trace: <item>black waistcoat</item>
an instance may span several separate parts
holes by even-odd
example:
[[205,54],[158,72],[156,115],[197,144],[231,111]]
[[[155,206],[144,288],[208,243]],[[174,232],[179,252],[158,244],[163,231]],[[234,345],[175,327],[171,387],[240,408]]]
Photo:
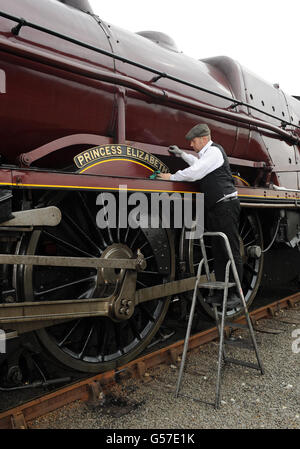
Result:
[[224,150],[220,145],[214,143],[211,145],[219,148],[222,153],[224,160],[223,165],[211,172],[203,178],[201,180],[195,181],[200,192],[204,193],[204,199],[205,209],[209,210],[214,206],[216,202],[226,195],[227,195],[236,191],[228,159],[226,154]]

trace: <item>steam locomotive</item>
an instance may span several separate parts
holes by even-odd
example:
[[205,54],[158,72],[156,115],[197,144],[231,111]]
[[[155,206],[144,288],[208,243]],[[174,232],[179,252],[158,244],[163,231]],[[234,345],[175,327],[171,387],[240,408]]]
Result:
[[[188,300],[187,291],[201,257],[199,241],[185,238],[186,228],[177,229],[110,226],[100,229],[96,222],[99,197],[108,192],[117,198],[124,185],[129,192],[195,194],[193,184],[149,179],[155,170],[174,172],[185,167],[185,163],[168,152],[169,145],[174,144],[190,152],[184,135],[196,123],[205,122],[211,127],[213,139],[225,148],[230,162],[242,208],[240,235],[244,270],[242,285],[246,301],[251,305],[263,277],[264,249],[275,241],[297,249],[300,239],[299,227],[300,105],[298,98],[286,95],[277,85],[271,85],[228,57],[215,57],[197,61],[180,52],[172,39],[163,33],[147,31],[134,34],[107,23],[94,14],[87,0],[16,0],[12,2],[0,0],[0,112],[1,118],[0,161],[0,236],[1,254],[0,329],[5,331],[7,344],[21,339],[33,341],[49,359],[66,368],[80,372],[97,372],[120,366],[133,358],[147,346],[162,324],[172,297]],[[19,350],[0,359],[7,372],[21,354]],[[199,302],[205,315],[212,315],[212,310],[199,293]],[[227,312],[236,317],[240,311],[237,307]]]

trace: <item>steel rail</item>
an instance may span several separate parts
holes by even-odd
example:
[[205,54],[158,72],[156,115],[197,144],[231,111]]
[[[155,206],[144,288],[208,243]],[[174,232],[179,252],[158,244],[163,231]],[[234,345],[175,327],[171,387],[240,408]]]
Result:
[[[0,10],[0,16],[7,19],[18,23],[18,25],[12,28],[11,32],[18,37],[22,27],[29,27],[77,45],[112,58],[124,63],[140,68],[158,76],[149,81],[151,82],[155,82],[161,78],[165,78],[178,83],[204,92],[231,102],[230,108],[240,105],[248,108],[280,121],[282,128],[285,128],[288,124],[294,128],[300,129],[300,126],[294,124],[274,115],[260,109],[248,103],[243,102],[232,97],[229,97],[210,90],[163,72],[146,65],[138,63],[129,59],[108,51],[83,42],[66,35],[62,34],[50,29],[28,21],[26,19],[14,16]],[[290,136],[291,139],[296,139],[298,138]]]
[[[147,370],[164,363],[176,363],[183,350],[184,340],[181,340],[164,348],[143,356],[117,369],[102,373],[97,375],[64,387],[58,390],[13,408],[0,413],[0,429],[19,428],[25,428],[30,427],[30,422],[40,417],[71,403],[79,400],[84,402],[97,403],[101,395],[110,389],[111,385],[119,381],[128,376],[138,378],[143,377]],[[250,317],[254,321],[276,316],[282,310],[288,308],[294,308],[300,305],[300,292],[277,301],[255,310],[250,313]],[[217,327],[213,327],[190,337],[189,350],[193,350],[204,344],[212,341],[219,337]],[[241,324],[246,322],[245,316],[238,318],[235,322]]]

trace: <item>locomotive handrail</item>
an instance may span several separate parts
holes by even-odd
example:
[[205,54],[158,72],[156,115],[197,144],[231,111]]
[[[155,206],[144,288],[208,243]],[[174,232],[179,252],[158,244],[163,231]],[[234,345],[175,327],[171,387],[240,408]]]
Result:
[[56,151],[69,146],[86,144],[93,145],[97,146],[97,145],[109,143],[109,138],[102,136],[95,135],[91,134],[76,134],[63,137],[50,142],[26,153],[19,154],[19,159],[22,165],[29,166],[35,161],[44,157]]
[[[26,26],[62,39],[88,49],[115,59],[153,73],[158,76],[151,79],[149,82],[155,82],[161,78],[166,78],[179,83],[196,89],[229,101],[234,103],[227,108],[232,108],[240,105],[252,109],[265,115],[280,121],[283,129],[286,125],[290,125],[295,128],[300,129],[300,127],[283,119],[260,109],[254,106],[231,97],[228,97],[218,93],[194,84],[160,71],[151,67],[136,62],[129,59],[108,51],[83,42],[34,23],[27,21],[26,19],[17,17],[0,11],[0,16],[18,23],[18,25],[12,28],[11,32],[17,36],[18,36],[22,27]],[[300,140],[296,137],[289,136],[289,138],[295,140],[298,144]],[[93,16],[95,15],[89,14]]]
[[[63,149],[61,148],[71,147],[75,145],[80,145],[85,144],[98,146],[113,143],[113,139],[106,136],[95,135],[91,134],[72,134],[55,140],[34,149],[28,152],[19,155],[19,161],[23,167],[29,167],[38,160],[54,152]],[[271,168],[263,161],[255,161],[231,157],[228,157],[229,161],[231,165],[241,165],[256,168],[262,168],[268,170]],[[141,142],[136,142],[130,141],[129,145],[132,146],[149,151],[153,154],[165,154],[169,147],[149,144],[145,144]],[[127,140],[125,144],[128,144]]]

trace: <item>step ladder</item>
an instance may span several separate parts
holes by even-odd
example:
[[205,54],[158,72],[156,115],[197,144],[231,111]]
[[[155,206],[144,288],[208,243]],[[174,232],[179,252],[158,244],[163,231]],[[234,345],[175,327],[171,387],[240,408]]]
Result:
[[[176,389],[175,397],[178,397],[180,390],[188,347],[190,335],[195,309],[198,288],[223,290],[223,299],[221,319],[220,321],[217,304],[213,303],[214,314],[219,336],[219,348],[217,374],[215,403],[208,403],[214,405],[217,410],[220,406],[221,398],[221,376],[223,363],[231,363],[255,369],[264,374],[264,369],[260,358],[252,324],[242,290],[235,263],[227,236],[221,232],[205,232],[200,239],[200,243],[203,257],[198,266],[196,279],[185,340]],[[225,271],[225,281],[221,282],[217,281],[213,282],[211,280],[204,240],[205,236],[223,238],[228,256],[228,260]],[[226,357],[224,345],[229,344],[239,346],[244,342],[228,340],[224,339],[224,330],[225,326],[235,328],[239,328],[248,329],[250,333],[250,345],[242,345],[250,349],[254,349],[257,360],[257,364]],[[247,324],[234,323],[226,321],[228,288],[236,286]],[[205,268],[207,282],[200,282],[203,265]],[[231,268],[235,282],[229,282],[229,278],[230,268]],[[207,403],[208,402],[195,398],[191,398],[198,401]]]

